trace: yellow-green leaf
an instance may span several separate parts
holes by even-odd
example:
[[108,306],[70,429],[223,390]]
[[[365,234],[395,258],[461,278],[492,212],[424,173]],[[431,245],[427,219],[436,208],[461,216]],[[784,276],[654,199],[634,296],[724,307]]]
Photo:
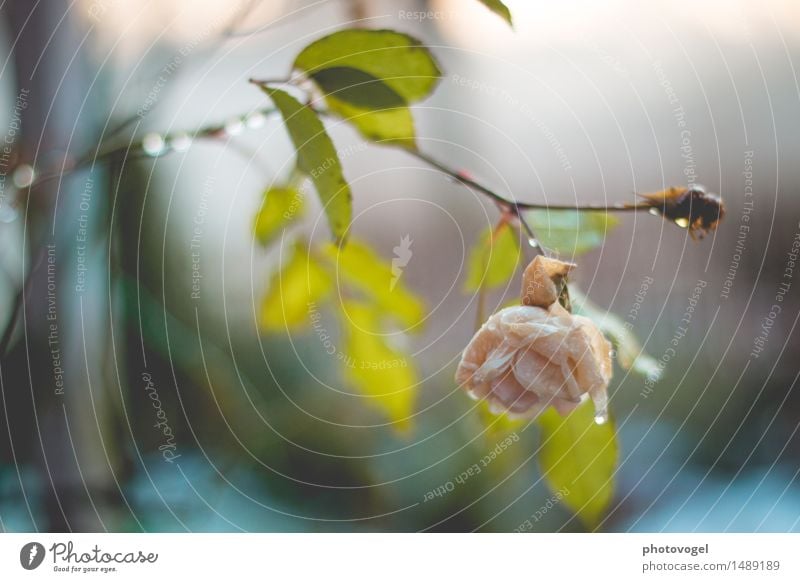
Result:
[[520,261],[521,251],[517,234],[509,224],[502,224],[496,232],[489,228],[484,231],[470,253],[468,261],[468,271],[464,289],[468,292],[476,291],[482,287],[488,289],[506,284],[513,275]]
[[257,238],[262,244],[266,245],[282,232],[287,226],[301,217],[304,211],[305,204],[302,194],[298,189],[291,187],[273,187],[266,190],[265,199],[255,219],[254,229]]
[[263,300],[260,316],[260,321],[263,328],[270,331],[289,329],[308,323],[310,310],[315,303],[327,297],[333,289],[333,280],[331,275],[309,252],[305,245],[298,243],[294,248],[292,256],[284,266],[273,275],[268,291]]
[[301,51],[295,60],[294,67],[307,73],[313,78],[317,78],[323,69],[344,68],[355,69],[382,81],[407,103],[412,103],[429,95],[441,76],[441,71],[429,51],[416,39],[406,34],[388,30],[348,29],[331,34],[314,42]]
[[324,93],[328,109],[356,127],[365,138],[382,144],[395,145],[411,148],[415,148],[413,119],[405,100],[384,82],[363,71],[349,67],[333,67],[319,70],[311,75],[314,80]]
[[380,322],[380,310],[371,306],[351,301],[342,305],[344,319],[346,323],[346,338],[342,361],[346,378],[366,397],[368,404],[376,407],[393,422],[393,427],[398,430],[406,430],[411,426],[418,379],[413,363],[408,356],[392,348],[387,342],[387,338],[381,333]]
[[511,26],[513,26],[512,17],[511,13],[507,6],[500,0],[478,0],[490,10],[502,18]]
[[567,210],[541,211],[537,210],[529,213],[529,221],[541,244],[546,247],[557,251],[565,257],[573,257],[589,251],[602,244],[609,231],[618,225],[618,219],[609,213],[597,211],[577,211]]
[[350,188],[343,174],[342,167],[336,150],[322,123],[312,109],[300,103],[286,92],[278,89],[267,87],[263,90],[268,94],[280,111],[297,152],[297,169],[311,178],[321,200],[331,230],[336,239],[343,239],[352,218],[352,202]]
[[612,500],[614,491],[614,474],[618,457],[618,445],[615,433],[614,423],[610,420],[601,425],[594,422],[594,408],[591,401],[586,401],[565,417],[561,417],[553,408],[549,408],[539,416],[538,421],[541,431],[541,447],[538,458],[542,473],[552,490],[564,492],[562,502],[574,512],[588,528],[592,529],[597,526]]
[[407,148],[412,150],[416,148],[413,119],[410,110],[406,106],[376,111],[370,111],[354,107],[347,103],[329,97],[327,100],[329,109],[354,126],[362,136],[371,141],[385,145],[393,145]]
[[617,361],[623,369],[631,369],[641,375],[649,378],[656,379],[660,376],[662,370],[657,361],[645,352],[632,330],[632,326],[628,325],[615,315],[602,309],[592,302],[574,285],[570,285],[570,295],[574,313],[585,316],[592,320],[613,345],[615,349]]
[[391,263],[381,257],[365,243],[358,240],[350,240],[346,246],[329,245],[326,249],[326,256],[334,263],[338,280],[346,285],[356,289],[377,306],[382,314],[394,317],[401,324],[409,328],[417,327],[422,321],[425,314],[424,304],[419,297],[409,290],[402,280],[402,269],[410,257],[410,249],[406,249],[407,255],[398,261],[397,256]]

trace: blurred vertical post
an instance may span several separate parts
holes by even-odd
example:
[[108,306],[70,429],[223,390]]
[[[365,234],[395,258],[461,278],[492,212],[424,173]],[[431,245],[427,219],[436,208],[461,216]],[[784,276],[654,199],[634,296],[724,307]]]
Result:
[[[114,479],[114,446],[104,440],[114,388],[103,372],[110,359],[108,296],[109,274],[106,238],[108,210],[103,169],[92,168],[42,183],[30,192],[25,203],[27,244],[24,267],[27,280],[14,353],[25,356],[26,375],[10,386],[6,378],[5,389],[30,393],[15,403],[19,410],[9,410],[11,439],[18,445],[27,443],[38,465],[44,499],[46,523],[36,523],[37,529],[55,531],[99,531],[112,528],[110,508],[118,497]],[[28,104],[22,113],[20,138],[16,144],[22,161],[42,172],[57,171],[64,159],[73,160],[96,143],[103,108],[98,107],[99,87],[87,55],[88,44],[87,17],[77,13],[83,5],[66,0],[14,1],[3,10],[11,32],[18,90],[26,93]]]

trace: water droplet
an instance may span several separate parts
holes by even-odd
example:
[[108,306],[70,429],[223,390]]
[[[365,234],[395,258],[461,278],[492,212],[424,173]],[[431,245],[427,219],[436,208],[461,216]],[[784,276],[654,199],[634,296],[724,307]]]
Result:
[[266,121],[266,117],[259,110],[250,114],[246,117],[245,122],[246,126],[251,129],[257,129],[263,126]]
[[607,423],[609,419],[608,410],[608,398],[606,392],[592,394],[591,397],[593,401],[595,409],[594,422],[598,425],[602,425]]
[[244,128],[244,124],[240,118],[232,118],[225,123],[224,129],[227,134],[233,136],[238,135],[242,132]]
[[528,239],[528,243],[531,248],[537,248],[541,245],[539,245],[539,242],[535,237],[531,237]]
[[170,145],[175,152],[183,152],[187,151],[190,147],[192,143],[192,138],[188,134],[184,133],[179,133],[174,136],[170,141]]
[[18,218],[20,213],[16,207],[12,204],[8,202],[4,199],[5,200],[0,201],[0,222],[5,223],[9,223],[14,222]]
[[35,181],[35,172],[32,166],[26,164],[22,164],[17,166],[13,173],[12,178],[14,185],[18,188],[27,188]]
[[689,225],[689,220],[686,218],[682,217],[674,219],[675,224],[682,228],[687,228]]
[[659,209],[658,209],[654,207],[650,208],[648,212],[653,215],[658,216],[660,215],[660,213]]
[[162,136],[156,133],[150,133],[145,135],[142,142],[142,149],[147,155],[155,157],[163,154],[166,150],[166,145]]

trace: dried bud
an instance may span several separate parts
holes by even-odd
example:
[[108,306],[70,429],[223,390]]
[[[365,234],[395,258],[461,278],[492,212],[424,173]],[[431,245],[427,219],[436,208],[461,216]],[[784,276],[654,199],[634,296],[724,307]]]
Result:
[[536,256],[523,273],[521,299],[523,305],[547,308],[558,300],[562,294],[566,283],[565,279],[568,274],[576,265],[572,263],[568,263],[542,256]]
[[725,211],[724,203],[718,195],[707,192],[702,186],[694,185],[688,188],[680,187],[672,187],[660,192],[641,195],[650,202],[651,212],[659,214],[672,221],[682,228],[688,228],[690,236],[694,239],[703,238],[707,233],[716,229],[720,220],[724,217]]

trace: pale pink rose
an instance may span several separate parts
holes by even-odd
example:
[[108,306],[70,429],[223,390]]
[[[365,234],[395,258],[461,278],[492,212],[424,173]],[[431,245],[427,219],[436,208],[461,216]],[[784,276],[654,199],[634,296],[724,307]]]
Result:
[[[551,404],[562,416],[573,410],[586,394],[592,398],[598,411],[605,411],[606,391],[612,375],[611,346],[592,321],[582,316],[572,315],[556,301],[544,306],[536,304],[554,300],[558,297],[551,279],[559,280],[572,265],[561,268],[552,259],[542,259],[526,269],[522,296],[527,305],[508,307],[491,316],[474,336],[464,351],[456,373],[456,380],[474,399],[486,399],[493,413],[506,412],[515,417],[532,418]],[[561,275],[542,280],[543,271],[560,271]]]

